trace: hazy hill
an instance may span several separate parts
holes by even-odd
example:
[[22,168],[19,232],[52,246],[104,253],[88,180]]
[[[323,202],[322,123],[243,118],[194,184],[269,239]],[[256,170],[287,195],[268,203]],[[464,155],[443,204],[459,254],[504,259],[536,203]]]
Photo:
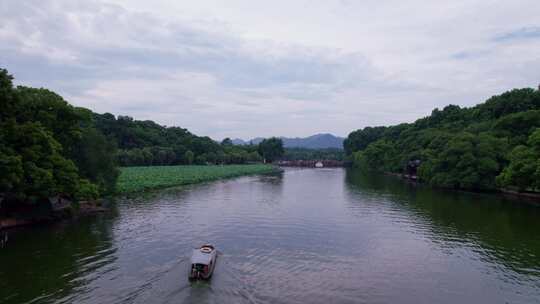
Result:
[[[289,148],[297,147],[302,148],[317,149],[330,148],[334,148],[343,149],[343,144],[344,138],[338,137],[331,134],[317,134],[308,137],[302,138],[294,138],[280,137],[283,141],[284,147]],[[240,139],[234,139],[232,140],[234,144],[241,145],[250,144],[248,143],[256,144],[260,143],[264,138],[258,137],[247,141]]]

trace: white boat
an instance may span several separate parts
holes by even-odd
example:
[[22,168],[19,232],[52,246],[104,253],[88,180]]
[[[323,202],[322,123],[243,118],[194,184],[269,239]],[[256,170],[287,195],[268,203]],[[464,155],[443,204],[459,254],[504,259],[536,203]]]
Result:
[[215,267],[217,255],[216,250],[213,245],[206,244],[197,249],[194,249],[191,260],[191,267],[189,277],[190,280],[196,280],[201,279],[206,280],[211,278],[213,272]]
[[321,161],[317,161],[319,162],[316,162],[315,167],[318,168],[323,168],[324,166],[324,165]]

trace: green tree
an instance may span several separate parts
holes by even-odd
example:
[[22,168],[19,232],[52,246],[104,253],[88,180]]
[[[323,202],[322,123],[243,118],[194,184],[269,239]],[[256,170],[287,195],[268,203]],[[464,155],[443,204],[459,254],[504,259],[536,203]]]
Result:
[[354,165],[369,169],[402,173],[409,168],[410,161],[421,161],[417,174],[421,180],[437,186],[475,190],[493,190],[499,187],[510,187],[538,191],[539,186],[532,181],[540,180],[536,163],[540,151],[535,150],[531,137],[540,124],[540,90],[527,88],[512,90],[491,98],[485,102],[470,108],[464,108],[454,105],[445,106],[442,110],[436,109],[428,116],[411,123],[379,128],[367,128],[351,132],[344,144],[348,159],[352,161]]
[[223,139],[221,143],[222,146],[232,146],[233,144],[232,140],[231,139],[227,137],[228,138]]
[[390,172],[394,171],[396,166],[394,165],[396,161],[394,147],[393,143],[389,141],[385,140],[380,140],[371,144],[365,149],[363,151],[359,151],[353,154],[356,166],[369,171]]
[[3,173],[0,179],[0,192],[9,198],[24,201],[50,196],[59,193],[74,194],[80,180],[77,168],[72,161],[64,157],[61,144],[53,136],[53,132],[49,130],[39,121],[33,121],[35,117],[27,111],[36,111],[37,107],[28,107],[30,101],[28,96],[21,96],[19,90],[13,89],[12,78],[5,70],[0,70],[0,101],[3,107],[0,117],[0,167]]
[[487,134],[482,134],[477,136],[469,133],[461,133],[452,138],[440,153],[436,154],[430,159],[422,164],[419,169],[419,177],[424,180],[436,186],[466,189],[489,190],[495,189],[495,178],[501,172],[501,167],[499,164],[503,158],[506,144],[504,140],[499,139]]
[[[99,131],[92,127],[84,128],[78,145],[73,148],[75,157],[74,160],[82,176],[98,186],[99,193],[113,193],[115,189],[116,184],[119,173],[117,166],[117,149],[113,142],[107,140]],[[88,189],[92,186],[85,184]]]
[[[0,179],[0,192],[14,200],[25,201],[42,198],[60,193],[81,199],[85,194],[94,193],[97,188],[92,182],[99,184],[101,190],[107,189],[112,192],[115,186],[117,173],[114,162],[115,150],[101,134],[92,128],[92,111],[73,107],[60,96],[48,90],[23,87],[13,88],[12,79],[5,70],[0,70],[0,100],[2,108],[0,115],[0,168],[4,173]],[[82,185],[87,191],[80,191]]]
[[349,134],[347,138],[344,142],[344,149],[347,155],[351,155],[353,152],[358,151],[364,150],[368,145],[380,139],[383,135],[387,129],[386,127],[367,127],[363,129],[355,131]]
[[79,181],[79,177],[77,168],[73,162],[62,156],[61,151],[61,145],[53,138],[51,133],[47,131],[38,123],[31,123],[29,122],[9,127],[5,129],[9,134],[4,134],[4,144],[16,155],[16,162],[12,162],[11,166],[15,165],[14,172],[17,176],[2,186],[5,194],[19,200],[26,200],[47,197],[61,193],[71,195],[76,192]]
[[207,162],[214,164],[216,163],[217,158],[217,154],[213,152],[210,152],[206,154]]
[[200,154],[202,155],[198,155],[195,160],[195,163],[199,165],[205,165],[207,163],[207,159],[206,154]]
[[7,70],[0,69],[0,148],[0,173],[0,193],[8,193],[13,190],[23,181],[24,171],[21,158],[9,143],[7,137],[10,131],[14,129],[16,125],[16,122],[14,116],[16,103],[12,83],[12,76],[8,74]]
[[185,152],[184,158],[186,162],[186,164],[191,165],[194,161],[195,156],[193,152],[190,150],[189,150]]
[[540,127],[540,110],[530,110],[530,111],[515,113],[504,116],[495,121],[493,128],[495,134],[500,137],[507,137],[513,146],[522,145],[526,144],[529,136],[535,129]]
[[17,110],[15,114],[17,122],[39,122],[44,129],[50,132],[54,139],[60,143],[62,147],[62,154],[68,158],[73,158],[73,149],[79,144],[82,134],[83,123],[89,122],[90,117],[84,117],[84,112],[78,110],[67,102],[59,95],[46,89],[41,88],[39,89],[20,86],[16,88],[17,99]]
[[253,151],[249,153],[247,159],[251,162],[260,162],[262,161],[262,157],[260,155],[257,151]]
[[536,129],[529,138],[527,142],[527,146],[523,145],[519,145],[512,150],[509,156],[510,163],[497,178],[497,183],[502,187],[515,187],[522,191],[540,189],[540,129]]
[[265,161],[266,162],[272,162],[277,159],[281,157],[284,153],[283,143],[281,139],[274,137],[268,139],[264,139],[258,146],[258,151]]

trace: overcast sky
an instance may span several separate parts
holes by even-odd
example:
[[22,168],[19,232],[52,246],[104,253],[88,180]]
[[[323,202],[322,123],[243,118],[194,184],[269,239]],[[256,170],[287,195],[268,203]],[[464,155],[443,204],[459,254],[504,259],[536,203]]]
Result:
[[49,0],[1,0],[0,5],[0,67],[7,68],[19,84],[52,89],[74,105],[87,107],[99,113],[107,112],[184,127],[198,135],[207,135],[217,139],[228,137],[249,139],[258,136],[304,136],[324,132],[345,136],[351,131],[362,127],[410,122],[450,103],[467,106],[482,102],[489,97],[515,87],[536,87],[540,81],[540,0],[424,0],[368,1],[338,0],[281,0],[263,1],[245,0],[199,1],[119,0],[97,1]]

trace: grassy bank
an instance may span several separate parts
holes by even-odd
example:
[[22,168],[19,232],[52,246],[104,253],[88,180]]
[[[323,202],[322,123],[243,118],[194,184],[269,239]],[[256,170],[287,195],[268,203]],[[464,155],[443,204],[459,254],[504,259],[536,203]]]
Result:
[[118,181],[117,189],[119,193],[129,193],[175,186],[191,184],[225,178],[254,174],[259,174],[275,172],[277,169],[271,165],[257,164],[252,165],[237,165],[215,166],[163,166],[141,167],[126,167],[121,169],[121,174]]

